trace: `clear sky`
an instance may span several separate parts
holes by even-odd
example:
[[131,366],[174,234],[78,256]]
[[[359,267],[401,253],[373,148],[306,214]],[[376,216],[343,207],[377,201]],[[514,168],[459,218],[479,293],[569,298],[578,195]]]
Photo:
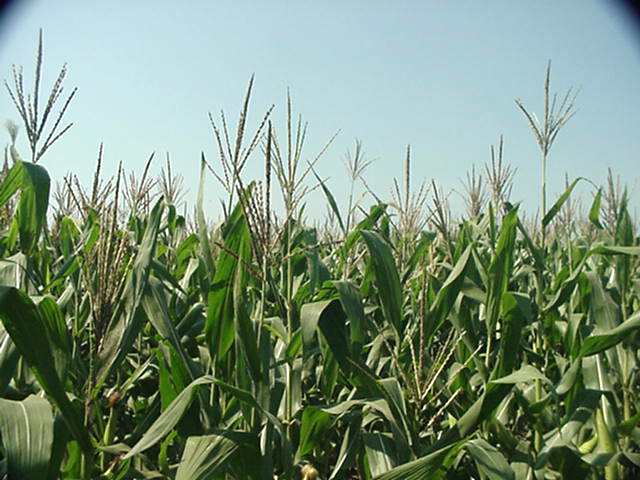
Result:
[[[337,0],[313,1],[125,1],[38,0],[17,2],[0,22],[0,76],[10,80],[11,64],[24,65],[27,78],[31,78],[39,27],[44,31],[45,88],[50,85],[63,62],[68,64],[67,88],[80,88],[66,118],[75,126],[41,161],[56,180],[70,170],[89,185],[100,141],[105,143],[106,172],[114,174],[120,159],[127,170],[140,172],[151,151],[157,154],[154,172],[159,172],[167,151],[184,177],[193,201],[197,187],[200,151],[217,167],[216,149],[206,113],[223,109],[235,124],[248,79],[255,73],[254,97],[250,111],[250,125],[256,126],[268,106],[275,103],[273,118],[277,128],[282,129],[286,111],[286,90],[290,87],[295,109],[310,123],[305,159],[311,159],[337,129],[341,133],[316,168],[341,202],[347,196],[345,153],[359,137],[369,159],[376,160],[365,175],[378,195],[388,200],[393,177],[401,178],[406,144],[413,146],[413,186],[433,178],[446,190],[461,190],[461,180],[474,163],[480,169],[490,159],[489,148],[505,135],[505,160],[517,170],[512,198],[531,212],[538,207],[540,176],[539,155],[532,134],[513,100],[519,97],[532,111],[541,112],[544,71],[548,60],[552,60],[551,89],[562,93],[571,86],[580,88],[577,115],[561,130],[551,153],[548,168],[550,197],[561,194],[565,171],[571,179],[582,175],[601,185],[610,166],[635,193],[633,204],[637,214],[640,182],[640,31],[613,1],[417,1]],[[211,179],[207,185],[207,204],[214,219],[222,189]],[[0,119],[19,119],[7,93],[0,94]],[[319,197],[310,197],[309,211],[323,214],[326,203]],[[257,157],[246,172],[260,179],[264,167]],[[461,204],[456,192],[451,195],[454,206]],[[581,191],[589,201],[589,187]]]

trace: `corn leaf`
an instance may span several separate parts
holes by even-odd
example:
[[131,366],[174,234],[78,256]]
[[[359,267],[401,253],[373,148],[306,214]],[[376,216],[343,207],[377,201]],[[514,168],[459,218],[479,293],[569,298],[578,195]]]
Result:
[[351,355],[345,321],[346,316],[339,301],[335,299],[331,300],[311,303],[303,305],[301,309],[300,318],[302,333],[302,339],[307,349],[310,347],[313,336],[318,326],[326,340],[342,371],[348,376],[351,369]]
[[88,432],[82,421],[81,415],[68,398],[62,383],[56,371],[54,358],[50,345],[48,330],[35,304],[22,292],[12,287],[0,287],[0,319],[22,356],[27,360],[39,383],[60,410],[72,434],[84,450],[88,452],[92,450],[92,446]]
[[627,338],[633,332],[640,327],[640,312],[632,316],[627,320],[611,330],[594,335],[592,335],[585,339],[580,350],[580,356],[584,357],[596,354],[606,350],[618,344]]
[[5,329],[2,323],[0,323],[0,396],[3,395],[6,388],[9,384],[13,376],[17,366],[19,357],[19,353],[9,335]]
[[147,290],[141,301],[142,306],[151,323],[159,334],[165,339],[170,342],[173,347],[175,352],[177,352],[185,370],[189,372],[189,381],[193,381],[200,373],[192,363],[181,342],[180,337],[173,322],[170,317],[164,286],[157,278],[150,276],[148,280]]
[[388,244],[378,233],[372,231],[362,230],[361,234],[367,246],[372,261],[378,293],[386,320],[393,326],[399,338],[403,336],[402,306],[403,300],[399,277],[391,250]]
[[546,213],[542,221],[542,225],[546,226],[550,223],[560,210],[569,197],[576,185],[580,180],[586,180],[582,177],[578,177],[571,183],[565,191],[558,199],[554,204]]
[[503,297],[507,291],[513,267],[513,261],[515,245],[517,222],[517,208],[514,208],[504,217],[498,238],[498,242],[494,256],[489,267],[489,283],[487,291],[487,311],[486,318],[487,326],[490,335],[492,335],[500,314]]
[[600,214],[601,204],[602,190],[603,189],[599,188],[597,193],[594,197],[589,213],[588,217],[591,223],[599,229],[604,229],[600,221]]
[[64,384],[67,377],[69,364],[71,360],[72,342],[63,316],[56,302],[50,298],[44,297],[38,305],[38,310],[49,335],[51,349],[57,373],[63,384]]
[[343,235],[347,235],[347,232],[344,224],[337,204],[334,197],[323,181],[314,170],[312,170],[314,175],[319,183],[329,203],[331,209],[336,216],[340,226]]
[[512,384],[527,383],[532,382],[537,379],[543,380],[546,383],[550,383],[547,377],[543,375],[540,371],[531,365],[526,365],[511,374],[491,381],[493,383]]
[[464,447],[472,457],[476,464],[481,475],[490,480],[515,480],[515,474],[500,451],[483,439],[474,439],[466,443]]
[[341,472],[352,464],[357,454],[361,437],[362,415],[358,413],[353,420],[349,422],[347,429],[342,441],[340,450],[333,470],[329,478],[331,480],[339,476]]
[[428,320],[425,324],[425,336],[427,341],[431,339],[438,329],[443,325],[464,285],[466,271],[472,251],[472,247],[470,244],[461,255],[445,281],[440,288],[434,301],[429,310]]
[[349,328],[350,336],[349,341],[353,358],[359,358],[365,341],[365,325],[366,320],[362,301],[359,291],[351,282],[343,281],[334,281],[333,284],[336,288],[339,294],[341,304],[349,322]]
[[209,384],[214,381],[212,377],[208,376],[204,376],[195,380],[184,389],[171,403],[168,407],[153,423],[140,439],[123,458],[129,458],[144,451],[164,439],[177,424],[191,403],[196,388],[201,385],[205,384]]
[[373,477],[381,475],[391,470],[397,464],[396,457],[396,447],[392,437],[389,434],[377,433],[363,433],[362,437],[369,469]]
[[296,463],[303,459],[316,448],[320,447],[324,443],[326,435],[332,423],[330,415],[318,407],[308,406],[303,411],[300,427],[300,440],[296,457]]
[[210,244],[209,234],[204,211],[204,189],[206,160],[202,152],[201,159],[200,180],[198,189],[196,207],[198,232],[201,256],[204,261],[208,282],[211,282],[214,277],[215,269]]
[[[208,480],[222,475],[229,463],[237,454],[242,443],[255,439],[253,435],[244,432],[222,431],[214,434],[203,436],[193,436],[188,438],[182,457],[177,470],[175,480]],[[250,460],[243,458],[243,463]]]
[[[247,222],[241,203],[238,203],[225,224],[223,233],[224,241],[224,250],[219,253],[215,268],[215,272],[208,296],[208,309],[205,327],[205,333],[212,358],[222,359],[232,346],[235,333],[234,290],[234,283],[236,272],[246,268],[243,262],[247,262],[251,255],[251,246]],[[250,192],[250,186],[246,194]]]
[[8,463],[8,474],[10,479],[39,480],[46,478],[53,444],[53,417],[51,407],[47,399],[31,395],[22,401],[14,401],[0,398],[0,433]]
[[442,479],[447,470],[446,467],[457,454],[464,444],[466,440],[464,440],[437,450],[416,460],[403,464],[392,469],[381,475],[374,477],[374,480],[422,480],[426,479],[435,480]]
[[45,222],[48,205],[50,186],[50,177],[44,168],[35,164],[21,161],[17,161],[10,170],[0,187],[0,205],[4,205],[19,188],[21,192],[12,227],[18,229],[21,251],[29,253],[33,250],[37,242]]

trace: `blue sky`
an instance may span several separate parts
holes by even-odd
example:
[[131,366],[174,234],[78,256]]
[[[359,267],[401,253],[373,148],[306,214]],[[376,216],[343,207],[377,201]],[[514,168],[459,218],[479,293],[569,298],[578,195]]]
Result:
[[[128,171],[140,172],[151,151],[157,154],[153,172],[159,172],[168,151],[186,182],[192,203],[197,187],[200,151],[217,167],[215,144],[206,113],[224,111],[235,124],[248,79],[255,73],[254,95],[250,110],[250,126],[255,126],[272,103],[275,128],[283,129],[286,110],[286,90],[290,88],[295,110],[309,123],[305,160],[311,159],[338,129],[341,133],[316,167],[340,201],[348,195],[344,155],[359,137],[369,160],[374,160],[366,175],[369,185],[382,197],[389,200],[393,177],[401,177],[406,144],[413,146],[413,186],[433,179],[446,190],[461,191],[461,180],[474,163],[480,169],[489,159],[490,147],[504,134],[506,161],[517,170],[512,197],[531,212],[538,207],[540,176],[539,154],[533,136],[513,100],[519,97],[532,111],[541,112],[544,71],[548,60],[552,60],[551,89],[563,93],[571,86],[580,88],[577,114],[560,133],[549,157],[548,190],[551,198],[562,192],[565,171],[571,179],[581,175],[599,184],[605,183],[608,166],[635,192],[633,207],[638,210],[640,131],[640,32],[615,2],[609,1],[358,1],[123,1],[103,2],[37,0],[17,2],[0,23],[0,76],[10,80],[11,64],[23,65],[28,79],[32,71],[39,27],[44,29],[44,86],[49,86],[63,63],[68,63],[67,88],[80,88],[66,118],[75,126],[41,161],[55,180],[70,171],[89,185],[100,141],[105,143],[105,172],[114,174],[120,160]],[[217,218],[222,189],[210,178],[206,194],[211,218]],[[0,94],[0,119],[19,120],[7,93]],[[309,198],[308,210],[318,216],[325,211],[325,202],[317,195]],[[247,167],[247,175],[260,179],[264,167],[257,156]],[[460,208],[460,198],[454,191],[450,196],[455,210]],[[580,190],[588,202],[591,186]]]

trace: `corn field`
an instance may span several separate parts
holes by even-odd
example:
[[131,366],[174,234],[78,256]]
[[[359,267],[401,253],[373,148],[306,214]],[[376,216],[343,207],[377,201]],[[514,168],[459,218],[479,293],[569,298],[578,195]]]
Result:
[[[366,479],[622,479],[640,476],[640,407],[638,370],[640,338],[640,246],[626,191],[610,176],[605,187],[596,186],[586,214],[571,195],[580,178],[567,182],[565,192],[546,207],[545,174],[553,140],[573,114],[575,97],[570,91],[556,102],[546,71],[542,120],[516,102],[541,149],[542,161],[541,215],[528,217],[509,199],[514,170],[504,163],[502,138],[482,174],[473,169],[465,182],[468,212],[459,219],[450,213],[446,193],[433,182],[411,192],[411,153],[408,148],[402,180],[394,183],[390,201],[367,190],[367,207],[352,191],[346,202],[338,201],[320,175],[322,151],[310,162],[303,161],[306,130],[287,101],[285,127],[275,128],[269,109],[254,133],[246,130],[251,82],[234,133],[225,118],[209,117],[218,148],[216,167],[202,154],[200,187],[192,216],[183,209],[181,176],[173,174],[169,157],[161,178],[150,178],[151,157],[142,176],[126,176],[121,166],[114,179],[101,178],[102,148],[92,186],[88,190],[71,174],[53,194],[50,176],[38,161],[67,130],[62,119],[75,90],[60,105],[64,68],[48,97],[38,96],[42,47],[39,43],[34,94],[25,94],[20,69],[7,85],[28,140],[30,160],[22,160],[15,142],[19,129],[11,124],[0,188],[0,478],[9,479]],[[212,173],[226,190],[219,225],[208,223],[217,213],[205,211],[204,178]],[[305,198],[314,187],[325,197],[329,213],[324,224],[305,222]],[[353,184],[364,185],[367,162],[358,142],[346,165]],[[260,179],[247,179],[246,164],[262,165]],[[283,212],[274,212],[271,198],[277,193],[283,198]]]

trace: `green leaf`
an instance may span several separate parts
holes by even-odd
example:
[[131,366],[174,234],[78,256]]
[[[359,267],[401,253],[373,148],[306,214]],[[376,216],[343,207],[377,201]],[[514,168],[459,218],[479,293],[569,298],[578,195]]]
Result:
[[351,282],[345,281],[334,281],[333,284],[336,288],[340,297],[340,301],[349,321],[350,338],[349,338],[353,358],[359,358],[365,341],[365,326],[366,322],[363,304],[358,289]]
[[212,382],[223,391],[231,395],[240,402],[256,410],[267,418],[271,424],[275,427],[280,435],[285,438],[285,432],[283,424],[277,417],[262,407],[251,393],[247,391],[220,380],[216,379]]
[[515,246],[516,234],[518,220],[517,207],[510,210],[508,214],[504,217],[498,238],[498,242],[494,256],[489,267],[489,283],[487,291],[487,309],[486,320],[489,331],[489,335],[493,335],[501,311],[501,307],[511,279]]
[[575,406],[567,422],[558,428],[553,434],[548,436],[544,447],[538,456],[536,469],[540,468],[547,463],[549,456],[555,450],[564,448],[569,445],[572,450],[577,450],[574,445],[583,426],[592,419],[594,412],[597,407],[603,392],[590,389],[586,389],[581,392],[579,400]]
[[9,335],[6,331],[2,323],[0,323],[0,396],[2,396],[6,388],[9,384],[15,372],[18,363],[19,353]]
[[429,248],[438,235],[434,232],[421,232],[417,244],[411,246],[412,250],[413,250],[409,259],[406,264],[405,270],[402,276],[401,282],[404,286],[409,279],[418,265],[421,259],[425,257],[429,250]]
[[11,198],[24,184],[24,175],[23,162],[16,162],[9,171],[0,185],[0,206],[4,206]]
[[24,400],[18,401],[0,399],[0,432],[4,446],[4,452],[8,461],[8,473],[10,479],[33,480],[41,480],[46,478],[53,444],[53,417],[50,404],[43,398],[31,395]]
[[402,291],[398,274],[391,250],[388,244],[378,233],[372,231],[362,230],[361,234],[367,246],[372,261],[378,292],[386,320],[393,326],[399,339],[403,334],[402,309]]
[[[242,273],[245,269],[241,268],[236,271],[234,282],[234,310],[237,327],[236,332],[240,349],[246,361],[253,379],[256,383],[261,379],[262,364],[258,349],[258,342],[255,329],[247,308],[247,299],[245,293],[245,286],[246,282]],[[292,347],[291,343],[288,347]]]
[[310,348],[321,316],[324,310],[336,300],[327,300],[323,301],[304,304],[301,309],[300,317],[302,337],[304,345]]
[[425,334],[426,343],[428,344],[432,337],[445,322],[459,295],[462,290],[464,283],[466,271],[472,251],[472,245],[469,245],[460,256],[454,267],[440,288],[432,305],[429,310],[428,320],[425,324],[426,333]]
[[305,456],[325,443],[326,438],[326,434],[331,425],[331,419],[329,414],[317,407],[307,406],[304,410],[302,416],[300,430],[300,441],[296,455],[296,463],[305,458]]
[[602,333],[596,335],[592,335],[585,339],[580,350],[580,356],[583,357],[593,355],[606,350],[620,343],[626,338],[635,330],[640,327],[640,312],[632,316],[626,321],[622,323],[617,327]]
[[19,234],[21,250],[26,253],[30,253],[36,245],[46,219],[48,205],[50,185],[50,178],[46,170],[38,165],[17,160],[0,186],[0,205],[4,205],[19,188],[21,192],[20,197],[12,226],[12,228],[16,228]]
[[390,408],[387,412],[386,408],[381,409],[389,423],[396,443],[400,450],[397,457],[398,461],[404,462],[408,460],[410,456],[409,454],[410,450],[409,440],[411,437],[409,429],[409,421],[403,393],[400,385],[397,379],[392,377],[382,379],[377,382],[384,393],[383,397]]
[[597,193],[595,196],[590,209],[588,217],[592,224],[598,228],[603,230],[603,227],[599,219],[600,215],[601,202],[602,190],[603,189],[599,188]]
[[197,223],[199,239],[201,255],[204,260],[204,264],[206,269],[208,282],[211,282],[214,277],[215,269],[210,245],[209,234],[204,211],[204,189],[206,160],[203,152],[201,158],[200,180],[198,189],[196,205],[197,219]]
[[[215,267],[215,272],[208,296],[208,309],[205,327],[205,334],[212,358],[222,359],[232,346],[235,334],[234,284],[237,272],[244,272],[245,266],[242,262],[247,262],[251,256],[251,241],[247,221],[241,203],[238,203],[224,226],[223,232],[224,248],[219,254]],[[245,280],[243,276],[240,284],[235,290],[242,291]],[[250,193],[252,186],[247,189],[246,194]]]
[[565,191],[548,211],[545,215],[542,221],[543,227],[547,226],[553,219],[560,210],[565,202],[566,202],[577,183],[581,180],[587,180],[582,177],[578,177],[573,181]]
[[623,421],[616,426],[616,432],[622,435],[629,436],[631,435],[634,429],[640,422],[640,410],[637,413],[627,420]]
[[55,414],[53,422],[53,442],[51,456],[48,465],[48,469],[47,480],[57,480],[60,478],[61,466],[63,460],[67,455],[67,449],[70,438],[70,432],[62,416],[59,412]]
[[189,372],[189,381],[193,381],[200,373],[192,364],[191,360],[184,349],[181,342],[180,337],[170,316],[164,285],[157,278],[150,276],[148,280],[147,288],[143,297],[142,296],[141,304],[149,320],[156,330],[162,337],[170,342],[175,352],[177,352],[185,370]]
[[515,474],[500,451],[483,439],[475,439],[465,443],[465,448],[474,460],[481,475],[491,480],[515,480]]
[[307,353],[311,347],[311,342],[317,326],[319,327],[326,340],[342,371],[348,376],[351,369],[351,364],[349,360],[351,356],[348,339],[347,338],[345,320],[345,314],[339,301],[335,299],[331,300],[311,303],[302,306],[300,316],[303,343]]
[[529,324],[531,318],[529,300],[528,296],[518,293],[504,292],[500,308],[503,321],[503,331],[500,340],[500,344],[498,354],[498,361],[492,373],[492,377],[503,377],[513,371],[519,363],[519,353],[521,350],[520,342],[524,325]]
[[335,214],[338,221],[341,229],[344,235],[347,234],[340,212],[334,197],[333,196],[330,191],[326,186],[324,182],[317,174],[314,170],[313,173],[318,181],[333,212]]
[[442,478],[448,468],[446,467],[452,460],[467,440],[464,440],[439,449],[416,460],[398,466],[379,476],[375,476],[375,480],[436,480]]
[[0,285],[7,286],[12,286],[18,288],[24,288],[27,271],[27,258],[23,253],[19,252],[9,257],[0,260]]
[[547,377],[543,375],[540,371],[531,365],[526,365],[509,375],[491,381],[492,383],[511,384],[526,383],[531,382],[537,379],[543,380],[546,383],[550,383]]
[[342,441],[340,450],[332,472],[329,478],[329,480],[339,477],[340,473],[350,466],[354,461],[358,451],[361,437],[362,417],[361,410],[349,423],[345,434]]
[[73,436],[86,452],[91,452],[92,446],[88,431],[84,425],[80,414],[69,400],[61,381],[56,371],[54,358],[50,345],[48,330],[35,305],[24,293],[12,287],[0,287],[0,319],[22,356],[26,359],[38,381],[47,394],[50,395],[56,405],[60,410]]
[[71,359],[72,341],[63,316],[55,301],[45,296],[38,305],[38,310],[46,328],[49,336],[51,348],[57,373],[63,384],[64,384],[67,377],[69,364]]
[[195,389],[200,385],[213,383],[213,377],[207,376],[203,376],[193,381],[173,400],[169,406],[154,422],[141,438],[124,457],[124,459],[132,457],[137,454],[142,452],[162,440],[177,424],[191,403]]
[[396,466],[396,448],[392,438],[389,434],[379,433],[363,433],[362,438],[368,463],[369,469],[374,477],[381,475],[389,471]]
[[351,233],[349,233],[342,248],[345,253],[351,251],[354,245],[361,235],[361,231],[373,228],[381,217],[386,213],[386,204],[381,204],[372,206],[368,215],[368,216],[358,223]]
[[[222,475],[230,462],[236,455],[242,443],[255,440],[254,435],[245,432],[223,431],[214,434],[203,436],[193,436],[188,438],[182,457],[177,470],[175,480],[209,480]],[[252,461],[243,457],[242,462]]]

